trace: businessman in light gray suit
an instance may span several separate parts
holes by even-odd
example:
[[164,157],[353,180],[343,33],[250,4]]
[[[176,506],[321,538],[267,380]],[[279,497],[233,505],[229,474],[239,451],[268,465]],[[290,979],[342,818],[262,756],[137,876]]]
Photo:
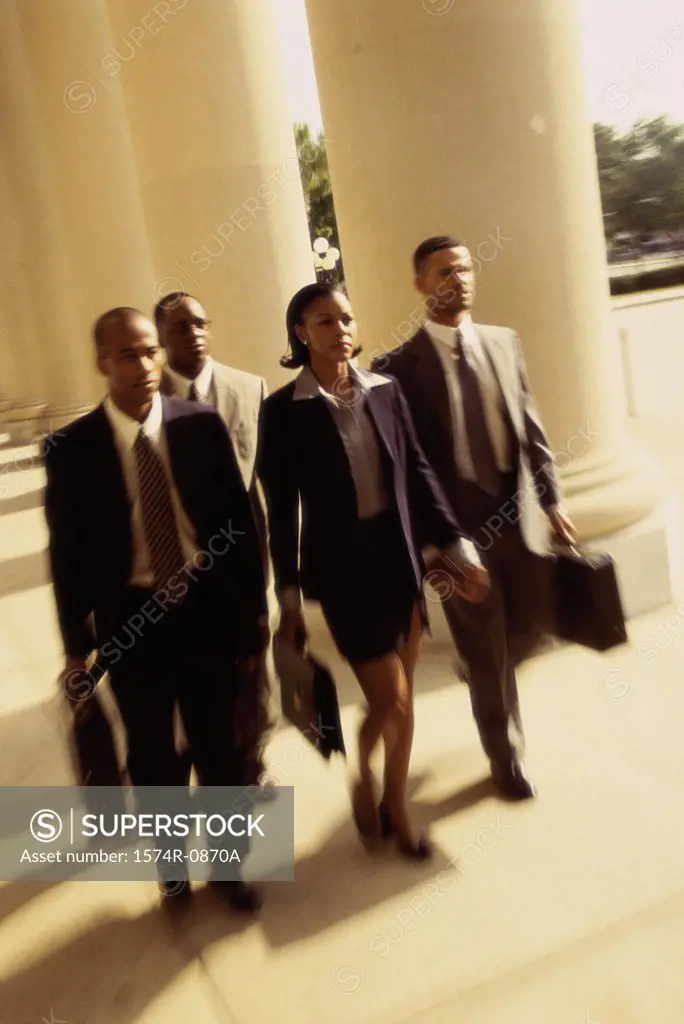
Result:
[[[154,315],[160,341],[166,355],[166,364],[162,372],[160,390],[163,395],[196,402],[216,409],[225,423],[251,504],[262,554],[265,578],[268,582],[268,544],[265,512],[258,488],[256,470],[258,427],[262,403],[267,395],[267,385],[262,377],[213,361],[210,352],[210,321],[202,304],[195,297],[183,292],[173,292],[163,297],[156,305]],[[267,725],[268,682],[263,662],[258,682],[253,680],[253,689],[245,691],[244,713],[239,719],[240,736],[235,738],[236,743],[260,743]],[[254,783],[262,772],[261,751],[254,749]]]
[[524,739],[514,670],[544,633],[550,578],[546,553],[551,532],[564,543],[573,543],[577,533],[563,508],[553,457],[529,385],[516,332],[504,327],[474,324],[471,314],[475,291],[473,260],[466,246],[448,235],[426,239],[415,251],[413,261],[416,288],[424,295],[427,317],[424,326],[402,346],[373,360],[372,370],[395,377],[404,391],[420,442],[461,527],[474,541],[492,582],[487,598],[480,605],[468,604],[455,593],[444,602],[445,615],[461,658],[483,747],[490,760],[493,779],[502,793],[512,799],[528,799],[536,793],[523,765]]
[[154,316],[161,344],[166,354],[166,364],[162,376],[161,392],[169,397],[193,400],[216,409],[226,425],[252,506],[264,553],[266,549],[264,509],[257,489],[255,468],[259,417],[262,403],[267,394],[267,383],[260,376],[213,361],[210,354],[210,322],[201,303],[187,293],[175,292],[167,295],[156,305]]

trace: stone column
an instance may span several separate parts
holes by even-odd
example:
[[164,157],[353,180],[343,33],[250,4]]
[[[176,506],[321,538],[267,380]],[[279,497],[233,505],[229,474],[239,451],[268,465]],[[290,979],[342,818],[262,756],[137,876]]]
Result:
[[0,424],[8,417],[30,418],[45,407],[45,380],[38,350],[34,310],[29,289],[28,254],[26,250],[26,239],[6,171],[4,154],[0,164],[0,221],[2,225],[2,237],[0,243]]
[[[594,540],[620,557],[631,610],[666,599],[671,585],[665,532],[659,514],[666,491],[662,473],[626,440],[619,351],[611,318],[596,164],[590,120],[585,105],[574,0],[379,0],[349,0],[345,5],[306,0],[329,157],[346,274],[367,352],[393,347],[415,331],[422,304],[412,285],[411,252],[424,237],[448,233],[463,239],[475,256],[478,273],[477,321],[513,326],[520,334],[532,383],[550,439],[556,451],[567,503],[584,540]],[[648,523],[648,563],[629,562],[622,539]],[[642,579],[645,566],[663,582],[645,596]]]
[[290,113],[287,107],[277,35],[270,0],[171,0],[153,5],[147,0],[109,0],[109,13],[116,45],[100,62],[98,73],[107,83],[120,82],[125,94],[157,278],[147,297],[148,308],[169,291],[185,289],[198,297],[213,320],[214,350],[218,360],[264,375],[272,387],[286,379],[277,364],[286,347],[284,320],[287,301],[300,286],[315,279]]
[[5,91],[14,90],[16,193],[31,244],[32,294],[39,327],[51,419],[63,422],[88,408],[104,390],[95,372],[91,328],[98,314],[115,305],[143,305],[151,287],[152,269],[126,114],[118,84],[105,89],[92,76],[89,69],[112,45],[104,0],[73,3],[68,0],[19,0],[9,19],[12,40],[5,43],[12,65],[4,67]]

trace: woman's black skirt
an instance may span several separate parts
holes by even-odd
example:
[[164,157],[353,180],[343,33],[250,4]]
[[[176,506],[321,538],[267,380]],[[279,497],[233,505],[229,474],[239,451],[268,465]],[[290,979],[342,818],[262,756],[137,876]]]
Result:
[[359,520],[349,545],[341,544],[340,559],[345,561],[336,567],[332,576],[335,585],[321,601],[324,617],[341,655],[351,663],[375,659],[401,650],[410,630],[414,606],[418,603],[422,608],[422,595],[417,585],[406,542],[397,513],[389,510],[371,519]]

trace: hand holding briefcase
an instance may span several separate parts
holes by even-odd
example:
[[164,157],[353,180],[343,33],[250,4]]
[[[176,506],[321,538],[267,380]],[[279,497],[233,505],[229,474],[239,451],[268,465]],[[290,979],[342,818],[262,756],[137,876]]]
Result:
[[327,668],[306,652],[303,638],[299,637],[295,646],[285,643],[275,634],[273,642],[274,666],[280,681],[282,713],[287,718],[327,761],[335,751],[346,757],[345,745],[341,726],[339,706],[335,684],[331,674]]
[[599,651],[605,651],[627,642],[627,631],[614,561],[607,553],[582,553],[575,547],[557,548],[554,555],[553,607],[551,631],[558,638]]

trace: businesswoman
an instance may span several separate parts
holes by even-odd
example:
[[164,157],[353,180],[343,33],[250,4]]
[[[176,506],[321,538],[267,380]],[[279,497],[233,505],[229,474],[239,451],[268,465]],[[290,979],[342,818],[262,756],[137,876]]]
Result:
[[[422,587],[425,571],[416,537],[448,553],[458,567],[459,592],[469,599],[481,599],[486,589],[486,571],[466,559],[460,544],[462,535],[417,440],[407,406],[396,381],[356,367],[356,324],[346,295],[318,283],[303,287],[290,301],[286,316],[289,350],[280,365],[301,371],[295,380],[269,396],[262,408],[259,470],[266,498],[276,591],[281,607],[280,637],[289,643],[305,631],[300,596],[319,602],[340,654],[350,663],[368,703],[368,710],[358,736],[360,776],[352,797],[354,820],[362,839],[393,836],[401,853],[412,858],[426,858],[432,853],[427,839],[416,832],[408,815],[406,790],[413,733],[412,681],[427,615]],[[378,805],[369,761],[381,736],[385,747],[384,795]]]

